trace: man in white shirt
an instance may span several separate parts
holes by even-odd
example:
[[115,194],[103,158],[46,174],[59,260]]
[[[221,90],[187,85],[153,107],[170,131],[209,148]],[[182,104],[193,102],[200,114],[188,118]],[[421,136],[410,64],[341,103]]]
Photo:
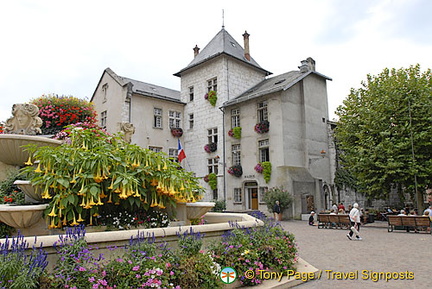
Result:
[[347,238],[350,240],[354,239],[352,238],[354,233],[356,234],[356,240],[362,240],[362,239],[359,234],[360,226],[361,222],[360,218],[361,214],[359,209],[358,208],[358,203],[354,203],[352,208],[349,214],[350,218],[351,224],[350,232],[347,234]]

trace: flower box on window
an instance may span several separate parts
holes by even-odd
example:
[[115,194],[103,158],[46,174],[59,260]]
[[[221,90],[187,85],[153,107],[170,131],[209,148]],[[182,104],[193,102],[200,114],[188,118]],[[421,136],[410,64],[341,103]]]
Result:
[[228,169],[228,173],[236,177],[238,177],[242,176],[243,173],[241,165],[235,165],[233,166]]
[[181,137],[183,135],[183,131],[182,128],[171,128],[171,132],[174,137]]
[[233,127],[235,128],[231,128],[228,132],[228,135],[231,137],[233,137],[237,139],[240,139],[241,138],[241,134],[242,128],[240,127]]
[[261,122],[256,124],[254,128],[254,130],[258,133],[262,134],[263,133],[267,133],[269,130],[269,125],[270,127],[269,121],[265,120],[266,121],[261,121]]
[[217,149],[217,143],[209,143],[211,144],[207,144],[204,146],[204,150],[208,153],[215,152]]
[[212,106],[215,106],[217,101],[217,96],[216,91],[211,90],[210,92],[209,90],[209,92],[205,94],[204,98],[209,101]]
[[261,164],[262,163],[258,163],[254,168],[256,172],[261,173],[262,173],[264,169]]

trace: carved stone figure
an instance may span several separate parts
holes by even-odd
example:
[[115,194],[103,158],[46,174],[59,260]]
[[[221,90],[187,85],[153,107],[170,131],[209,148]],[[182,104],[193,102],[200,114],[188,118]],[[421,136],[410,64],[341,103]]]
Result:
[[123,133],[123,140],[128,143],[132,142],[131,141],[132,136],[135,132],[135,128],[132,123],[124,122],[122,123],[120,123],[120,129]]
[[38,117],[39,109],[36,105],[32,104],[14,104],[12,108],[12,117],[8,119],[5,124],[5,133],[13,134],[32,135],[41,134],[42,118]]

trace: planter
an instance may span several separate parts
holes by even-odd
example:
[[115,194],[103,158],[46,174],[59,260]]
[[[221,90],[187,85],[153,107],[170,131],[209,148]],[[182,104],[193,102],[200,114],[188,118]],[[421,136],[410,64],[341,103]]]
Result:
[[0,162],[10,165],[19,166],[23,166],[30,156],[23,146],[25,145],[32,144],[38,147],[47,146],[58,146],[62,144],[61,141],[39,136],[20,135],[12,134],[0,134]]
[[215,152],[217,149],[217,143],[209,143],[211,144],[207,144],[204,146],[204,150],[208,153]]
[[2,204],[0,207],[0,221],[8,225],[17,229],[28,228],[40,221],[43,215],[44,210],[47,208],[48,204],[32,205],[8,205]]
[[267,133],[269,130],[269,125],[270,125],[269,121],[261,121],[261,122],[256,124],[254,128],[254,130],[258,133],[262,134],[263,133]]
[[237,165],[230,167],[227,172],[232,175],[236,177],[241,177],[243,173],[242,168],[242,166],[240,165]]
[[183,135],[183,131],[182,128],[171,128],[171,132],[174,137],[181,137]]
[[42,196],[41,195],[41,190],[36,187],[33,186],[30,181],[18,180],[17,180],[13,183],[16,185],[25,193],[25,195],[38,202],[42,202],[43,200]]
[[211,210],[215,205],[215,203],[213,202],[197,202],[193,203],[186,203],[186,216],[188,220],[192,219],[196,219],[200,218],[205,214]]

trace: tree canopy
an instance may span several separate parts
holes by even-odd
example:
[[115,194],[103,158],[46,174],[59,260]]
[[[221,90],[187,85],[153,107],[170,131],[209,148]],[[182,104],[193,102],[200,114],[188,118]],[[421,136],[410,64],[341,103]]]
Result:
[[387,197],[392,187],[398,188],[400,192],[410,192],[413,196],[416,190],[422,192],[431,185],[432,175],[432,78],[430,69],[422,72],[419,64],[408,68],[392,69],[385,68],[378,76],[367,75],[367,80],[362,83],[362,87],[358,89],[351,89],[349,96],[337,109],[336,113],[339,117],[339,121],[335,131],[335,136],[340,153],[341,165],[357,180],[357,188],[361,188],[366,195],[371,198],[383,199]]

